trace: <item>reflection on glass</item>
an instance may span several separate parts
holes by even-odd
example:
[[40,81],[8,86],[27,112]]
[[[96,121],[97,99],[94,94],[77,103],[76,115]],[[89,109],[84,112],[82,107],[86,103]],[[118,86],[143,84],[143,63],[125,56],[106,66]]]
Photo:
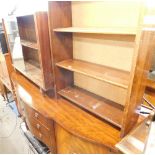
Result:
[[[25,67],[23,59],[23,54],[21,45],[20,40],[18,28],[17,23],[16,17],[14,16],[10,16],[5,19],[4,20],[7,36],[10,50],[11,54],[14,67],[16,68],[21,67],[19,68],[25,70]],[[20,64],[16,63],[19,62],[20,62]]]
[[7,34],[9,46],[11,53],[12,53],[14,45],[15,39],[17,37],[19,37],[17,24],[16,19],[16,17],[12,16],[9,17],[4,20],[5,24],[5,26]]
[[38,83],[42,83],[42,77],[41,73],[39,56],[38,51],[39,51],[38,48],[36,36],[35,26],[34,17],[33,15],[26,15],[24,16],[14,17],[10,17],[4,20],[7,34],[9,45],[13,62],[14,67],[20,72],[24,75],[30,79],[35,83],[38,84]]

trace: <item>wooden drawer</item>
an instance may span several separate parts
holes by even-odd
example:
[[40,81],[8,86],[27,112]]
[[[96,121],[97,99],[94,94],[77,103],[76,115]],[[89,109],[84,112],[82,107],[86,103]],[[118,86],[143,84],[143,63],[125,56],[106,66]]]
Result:
[[32,108],[30,107],[26,104],[24,104],[24,110],[27,116],[27,117],[32,118],[38,121],[42,124],[48,129],[52,128],[51,127],[51,123],[50,120],[49,120],[38,112]]
[[[30,130],[34,136],[44,143],[50,148],[52,147],[51,134],[50,132],[52,131],[47,130],[45,127],[41,126],[42,125],[38,123],[35,124],[35,122],[32,118],[31,120],[27,119],[26,120],[26,121]],[[38,130],[37,124],[39,124],[40,126],[40,127]]]
[[[38,121],[32,118],[29,118],[28,116],[28,120],[31,125],[32,126],[41,133],[47,136],[49,136],[50,129],[48,129]],[[52,123],[52,122],[51,121],[51,123]],[[52,131],[51,130],[51,132],[52,132]]]

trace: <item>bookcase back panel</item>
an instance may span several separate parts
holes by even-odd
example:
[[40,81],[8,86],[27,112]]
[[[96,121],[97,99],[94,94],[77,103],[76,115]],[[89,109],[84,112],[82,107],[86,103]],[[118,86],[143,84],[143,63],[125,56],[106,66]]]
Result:
[[[73,58],[89,62],[114,68],[130,72],[132,63],[132,60],[134,52],[135,37],[133,36],[108,35],[92,34],[75,34],[77,33],[73,34]],[[119,104],[124,105],[125,105],[125,101],[127,92],[127,89],[118,87],[96,79],[81,75],[82,74],[74,74],[74,83],[75,85],[85,89],[93,93],[106,98]]]
[[[133,54],[134,50],[134,37],[130,37],[126,36],[123,41],[123,38],[119,36],[113,36],[109,37],[105,35],[96,35],[88,34],[90,35],[82,34],[74,34],[73,41],[73,54],[75,59],[78,59],[91,62],[94,63],[111,67],[118,69],[124,70],[126,71],[130,71],[131,67]],[[121,38],[116,38],[119,37]]]
[[26,47],[22,46],[24,47],[22,47],[23,51],[24,60],[33,65],[39,68],[40,68],[40,63],[39,59],[38,50],[33,49]]
[[[134,51],[135,39],[135,35],[115,35],[110,34],[106,35],[102,34],[93,34],[73,33],[73,58],[90,62],[101,65],[103,65],[118,69],[124,70],[130,72],[131,68]],[[128,29],[130,30],[132,29],[136,31],[138,25],[140,13],[140,7],[141,5],[139,0],[135,1],[128,1],[130,0],[124,1],[120,0],[114,1],[108,1],[107,0],[100,2],[72,2],[72,27],[93,27],[98,28],[111,27],[113,28],[124,27],[128,28],[126,33],[128,34]],[[101,81],[79,74],[75,73],[74,76],[74,84],[96,94],[116,102],[124,106],[127,92],[127,89],[121,88],[105,82]]]
[[30,16],[21,17],[17,17],[17,21],[19,30],[20,38],[23,40],[25,40],[33,42],[37,42],[36,36],[35,25],[34,20],[34,16],[32,15],[28,15]]
[[87,2],[72,2],[72,26],[79,27],[127,27],[131,28],[130,27],[134,28],[137,27],[139,18],[141,1],[139,0],[114,0],[116,1],[108,0],[103,0],[105,1]]
[[108,99],[124,106],[125,105],[125,101],[127,93],[126,89],[115,86],[99,80],[94,79],[90,77],[76,73],[74,73],[74,85],[75,85],[89,91],[90,92],[91,92],[98,95]]

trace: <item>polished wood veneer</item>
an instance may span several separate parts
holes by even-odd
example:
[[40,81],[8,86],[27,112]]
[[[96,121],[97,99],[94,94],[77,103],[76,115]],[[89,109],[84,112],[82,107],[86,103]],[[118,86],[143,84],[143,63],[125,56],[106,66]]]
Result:
[[[29,128],[32,133],[37,138],[41,141],[45,143],[49,148],[51,152],[52,153],[56,153],[56,148],[55,137],[55,133],[54,124],[53,120],[48,119],[44,116],[40,114],[40,113],[36,111],[32,108],[30,107],[25,103],[23,103],[24,107],[24,112],[26,116],[26,122]],[[23,102],[21,98],[20,101],[22,101]]]
[[18,73],[13,73],[12,76],[13,81],[16,86],[16,90],[21,99],[32,108],[40,113],[45,117],[53,120],[58,124],[64,128],[66,130],[76,136],[91,142],[94,143],[98,144],[103,145],[112,149],[114,149],[114,145],[120,140],[120,131],[116,128],[112,126],[105,122],[98,119],[84,111],[67,101],[62,99],[60,99],[57,101],[50,98],[46,96],[41,95],[39,89],[32,84],[26,79],[21,75]]
[[118,151],[117,150],[109,149],[109,148],[102,145],[99,145],[95,143],[92,143],[74,135],[70,133],[63,128],[59,125],[58,124],[55,126],[56,132],[57,152],[61,154],[67,154],[65,153],[72,154],[111,154],[118,153]]

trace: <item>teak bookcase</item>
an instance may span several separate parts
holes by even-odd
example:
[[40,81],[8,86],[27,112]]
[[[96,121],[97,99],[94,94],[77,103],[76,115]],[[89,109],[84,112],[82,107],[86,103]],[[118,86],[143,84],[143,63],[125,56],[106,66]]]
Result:
[[[142,97],[144,92],[145,84],[146,72],[149,68],[152,50],[151,50],[154,46],[151,41],[155,40],[152,30],[144,30],[140,31],[140,27],[126,27],[125,22],[121,25],[117,24],[112,25],[113,20],[107,18],[107,22],[111,23],[111,27],[106,25],[106,21],[103,25],[104,20],[101,14],[99,14],[102,9],[100,2],[73,2],[53,1],[49,3],[49,20],[52,52],[54,65],[56,89],[58,99],[62,97],[94,115],[110,124],[115,126],[121,130],[121,136],[126,135],[132,128],[136,124],[138,117],[136,110],[140,106]],[[141,18],[141,14],[139,14],[137,18]],[[100,12],[96,15],[95,11]],[[124,15],[120,15],[121,16],[115,18],[120,18]],[[100,7],[95,8],[98,4]],[[129,17],[123,20],[128,20]]]
[[[32,15],[21,16],[17,17],[17,22],[18,26],[21,45],[22,46],[23,58],[14,60],[14,67],[37,85],[43,90],[45,91],[49,90],[53,88],[52,65],[50,50],[50,45],[48,27],[48,19],[47,12],[38,12]],[[18,52],[18,51],[19,50],[15,51]]]

